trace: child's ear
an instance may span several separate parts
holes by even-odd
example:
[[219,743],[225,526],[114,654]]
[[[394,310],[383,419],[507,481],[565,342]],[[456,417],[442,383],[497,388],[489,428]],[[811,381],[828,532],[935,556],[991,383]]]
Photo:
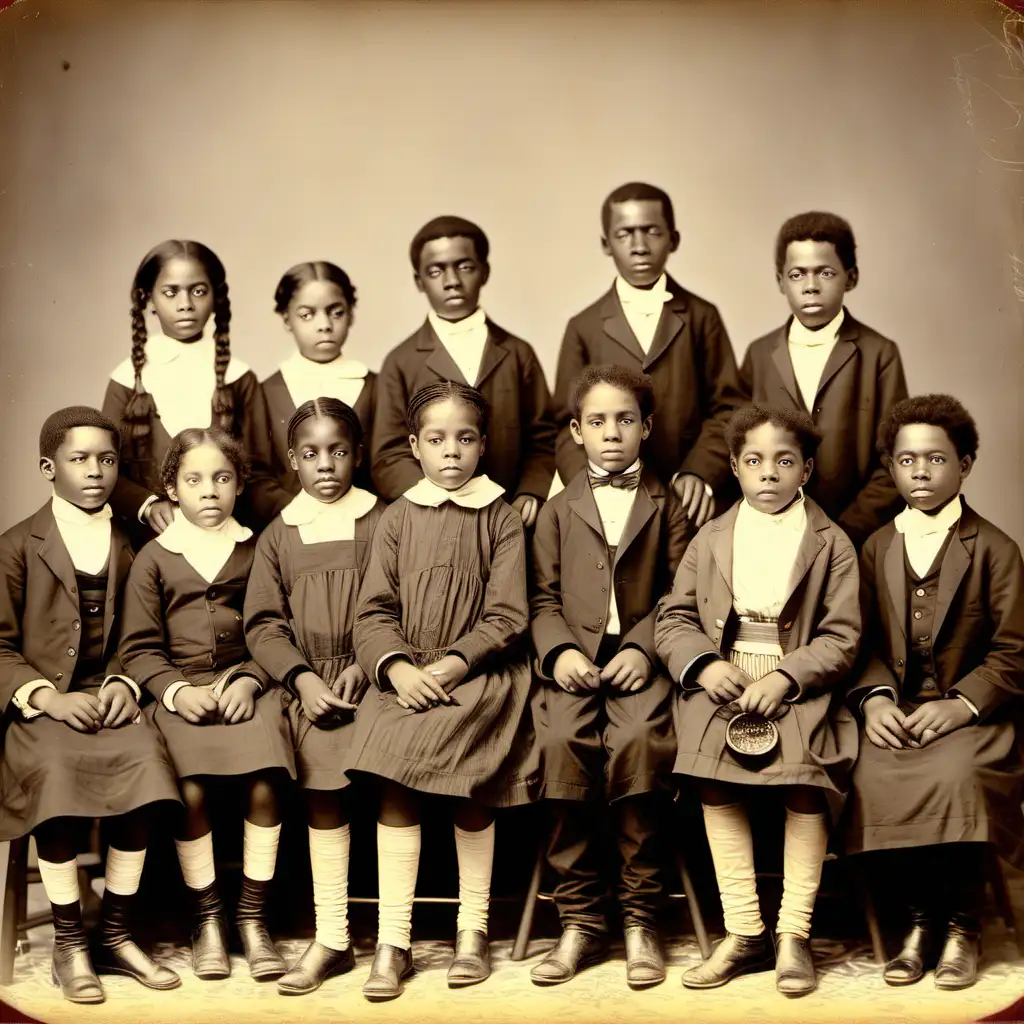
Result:
[[44,478],[51,482],[55,479],[55,464],[52,458],[46,457],[41,457],[39,461],[39,467]]
[[281,314],[281,319],[285,329],[288,333],[292,333],[292,327],[289,313],[286,311]]
[[895,476],[893,460],[890,454],[882,454],[881,460],[884,467],[889,473],[893,480],[895,481]]
[[490,274],[490,265],[487,261],[481,264],[481,288],[488,283]]
[[859,280],[859,270],[855,265],[848,273],[845,289],[848,292],[855,288]]
[[419,273],[419,272],[414,271],[414,282],[418,291],[423,294],[425,290],[423,282]]
[[482,458],[486,450],[486,445],[487,439],[486,435],[482,435],[480,443],[480,457]]
[[808,458],[805,462],[804,470],[802,475],[800,487],[802,487],[806,485],[812,474],[814,467],[814,458]]
[[294,450],[289,449],[287,453],[288,462],[292,470],[297,472],[298,467],[297,464],[297,459],[295,455]]
[[421,460],[421,456],[418,443],[417,436],[411,433],[408,437],[409,443],[414,457],[419,461]]
[[783,273],[777,271],[775,275],[778,289],[781,294],[785,294],[784,277]]
[[653,424],[653,413],[643,421],[641,435],[641,440],[646,440],[649,436],[651,432]]
[[675,253],[678,249],[681,237],[679,232],[677,230],[673,230],[670,235],[670,253]]
[[738,478],[739,476],[737,459],[732,455],[730,455],[729,460],[730,468],[734,476]]
[[168,499],[175,504],[178,504],[178,497],[176,487],[173,485],[167,485],[165,489]]
[[579,422],[576,418],[572,418],[570,422],[570,429],[571,435],[574,441],[578,446],[582,446],[584,442]]
[[612,250],[607,238],[602,235],[600,241],[602,249],[605,255],[610,256],[612,255]]
[[360,467],[363,461],[364,455],[364,448],[362,444],[356,446],[354,454],[353,463],[356,468]]
[[960,470],[961,480],[965,479],[970,473],[973,467],[974,461],[970,455],[966,455],[960,461]]

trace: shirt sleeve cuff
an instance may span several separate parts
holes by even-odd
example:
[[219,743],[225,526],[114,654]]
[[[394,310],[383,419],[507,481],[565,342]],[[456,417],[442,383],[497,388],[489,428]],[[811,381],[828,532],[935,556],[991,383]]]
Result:
[[24,720],[29,720],[45,713],[37,708],[31,706],[29,699],[34,692],[43,688],[58,689],[50,680],[40,678],[26,683],[17,689],[13,695],[12,701],[22,714]]
[[397,660],[407,660],[406,655],[401,652],[389,652],[381,657],[378,661],[374,673],[375,679],[379,688],[384,689],[391,689],[393,688],[385,673],[390,664]]
[[166,709],[173,713],[178,714],[174,706],[173,699],[177,692],[182,688],[191,685],[183,680],[179,680],[168,685],[164,691],[161,699]]
[[872,688],[863,696],[858,705],[858,710],[863,712],[863,706],[867,700],[874,696],[882,694],[889,696],[893,703],[898,703],[896,692],[891,686],[881,685]]
[[976,720],[980,720],[980,714],[978,709],[975,704],[964,695],[960,693],[954,693],[953,695],[964,703],[974,715]]
[[714,661],[722,660],[721,655],[715,652],[706,651],[699,654],[686,665],[680,674],[679,679],[680,685],[685,689],[689,690],[700,689],[699,685],[695,680],[687,681],[697,667],[703,668],[704,665]]
[[142,504],[139,509],[137,514],[138,520],[142,523],[146,523],[145,515],[150,506],[160,499],[158,495],[154,494],[148,497]]

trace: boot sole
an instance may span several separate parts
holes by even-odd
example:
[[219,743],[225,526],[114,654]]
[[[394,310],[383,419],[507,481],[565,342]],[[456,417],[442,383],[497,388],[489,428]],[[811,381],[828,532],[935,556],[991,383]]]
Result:
[[[327,974],[318,982],[310,986],[302,987],[292,986],[294,987],[282,986],[279,980],[278,989],[279,995],[298,996],[306,995],[318,990],[325,983],[333,978],[340,977],[354,969],[354,962],[346,965],[340,969],[334,970]],[[290,972],[286,972],[282,977],[283,978]]]
[[808,987],[797,990],[787,990],[776,985],[777,991],[788,998],[799,998],[812,993],[818,988],[816,981]]
[[956,982],[950,983],[937,980],[934,983],[937,989],[945,991],[957,991],[972,987],[978,982],[976,977],[968,981]]
[[573,973],[563,978],[553,979],[535,977],[531,972],[531,981],[538,986],[547,987],[564,984],[570,981],[583,971],[607,961],[607,953],[600,953],[602,954],[589,956],[581,959]]
[[402,983],[410,978],[414,972],[414,967],[410,967],[409,970],[401,974],[398,980],[398,984],[394,992],[381,992],[367,991],[364,986],[363,994],[366,999],[371,1002],[380,1002],[389,1001],[398,997],[403,993],[404,989]]
[[227,969],[219,968],[207,969],[200,972],[193,967],[193,973],[195,977],[203,981],[220,980],[226,979],[231,976],[230,965]]
[[721,987],[736,978],[749,974],[766,972],[773,969],[775,965],[774,958],[769,958],[764,961],[749,965],[721,979],[708,983],[688,983],[684,977],[682,981],[683,987],[693,990],[705,990]]
[[487,980],[491,976],[489,972],[481,977],[457,977],[453,978],[449,976],[447,979],[447,986],[451,989],[470,987],[481,983]]
[[627,978],[627,986],[634,991],[639,991],[655,987],[664,983],[667,975],[663,974],[660,978],[638,981]]
[[175,980],[166,984],[161,984],[150,982],[138,974],[127,969],[103,964],[94,963],[94,968],[98,974],[110,974],[131,977],[147,988],[158,991],[168,991],[180,987],[182,983],[179,976]]
[[883,979],[888,986],[895,987],[905,987],[919,983],[924,978],[924,971],[922,974],[915,978],[903,979],[891,979],[883,976]]

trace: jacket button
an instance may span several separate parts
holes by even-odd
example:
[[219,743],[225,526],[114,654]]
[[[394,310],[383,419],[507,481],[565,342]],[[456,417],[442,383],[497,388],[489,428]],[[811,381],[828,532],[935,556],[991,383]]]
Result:
[[821,411],[821,407],[817,407],[814,411],[816,415],[820,415],[822,410]]
[[67,655],[70,657],[74,657],[77,653],[75,647],[69,647],[67,650]]
[[243,619],[242,615],[236,614],[235,616],[235,620],[239,622],[241,622]]
[[216,596],[216,589],[210,588],[207,592],[207,598],[210,600],[214,600]]
[[914,620],[920,620],[923,616],[923,612],[920,610],[916,610],[913,614]]
[[72,629],[77,632],[80,628],[80,624],[79,620],[74,620],[72,624]]
[[596,563],[596,568],[600,570],[604,568],[604,564],[601,560]]
[[708,603],[708,598],[706,597],[703,598],[703,603],[706,604]]
[[916,596],[920,597],[924,597],[926,593],[924,589],[918,588],[915,592]]
[[72,585],[71,589],[71,593],[73,594],[77,594],[77,587]]
[[716,627],[720,628],[720,629],[724,627],[724,621],[721,619],[716,619],[715,623]]
[[217,634],[219,639],[224,640],[228,639],[230,634],[227,632],[221,632]]
[[899,668],[903,668],[904,664],[904,660],[902,659],[897,659],[896,663],[896,667]]
[[63,672],[58,671],[55,675],[55,680],[60,681],[63,677]]

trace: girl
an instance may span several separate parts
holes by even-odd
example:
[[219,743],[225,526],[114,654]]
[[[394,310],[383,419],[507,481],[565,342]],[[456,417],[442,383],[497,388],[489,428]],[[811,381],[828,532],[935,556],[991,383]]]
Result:
[[[321,396],[333,398],[353,408],[360,422],[363,435],[368,437],[372,426],[376,392],[376,375],[359,361],[342,357],[342,351],[353,323],[357,292],[345,271],[328,261],[313,261],[296,265],[284,273],[275,291],[275,312],[280,315],[286,329],[294,338],[298,350],[282,362],[278,370],[262,383],[272,436],[274,473],[282,489],[290,496],[297,495],[302,488],[289,456],[288,431],[290,420],[298,407]],[[369,461],[365,460],[357,467],[355,481],[362,487],[370,487]]]
[[224,914],[216,887],[211,824],[205,799],[210,777],[243,776],[248,792],[248,808],[244,825],[243,882],[236,919],[251,975],[258,980],[282,976],[286,966],[269,937],[264,919],[265,892],[274,873],[280,828],[277,790],[282,769],[294,776],[294,758],[280,691],[247,653],[242,626],[244,593],[256,546],[250,530],[239,525],[231,513],[248,471],[243,447],[224,431],[188,429],[173,438],[162,465],[161,483],[176,507],[171,524],[142,550],[131,570],[119,655],[128,672],[151,691],[155,699],[148,712],[165,738],[179,781],[186,812],[175,841],[184,879],[195,898],[197,919],[192,941],[194,974],[203,979],[229,975]]
[[487,929],[494,832],[492,807],[525,802],[529,797],[522,755],[529,739],[519,728],[532,681],[524,635],[528,625],[524,530],[520,516],[500,498],[503,489],[476,471],[486,442],[487,404],[476,388],[441,380],[414,393],[407,412],[410,446],[425,476],[384,512],[375,535],[353,634],[357,659],[380,692],[359,706],[349,769],[378,776],[384,781],[378,828],[379,930],[376,954],[364,994],[373,1001],[399,996],[402,980],[411,972],[410,927],[420,848],[419,792],[454,797],[455,838],[459,867],[459,912],[454,961],[447,976],[451,988],[481,982],[490,974]]
[[[656,651],[685,691],[675,704],[678,751],[674,772],[697,779],[707,832],[721,896],[727,934],[708,961],[684,973],[683,984],[691,988],[715,988],[739,974],[769,968],[773,950],[759,912],[750,822],[741,800],[756,786],[783,786],[786,806],[783,897],[777,926],[776,981],[780,993],[802,996],[817,985],[809,947],[810,924],[828,838],[827,814],[836,821],[857,750],[857,726],[839,698],[844,678],[856,655],[860,625],[856,558],[849,540],[801,490],[811,475],[818,436],[807,414],[755,404],[736,413],[727,432],[731,467],[744,496],[732,509],[703,528],[686,551],[671,592],[662,600],[656,628]],[[742,712],[774,721],[777,745],[759,758],[734,752],[725,739],[730,717]]]
[[302,995],[313,991],[329,978],[351,969],[354,964],[347,924],[349,829],[340,794],[349,783],[342,769],[352,735],[352,714],[369,682],[353,655],[352,638],[358,590],[369,552],[369,544],[382,510],[375,496],[351,484],[363,456],[361,423],[351,407],[329,396],[301,404],[288,423],[287,455],[302,489],[260,538],[245,600],[245,637],[256,661],[294,695],[289,710],[300,780],[307,793],[310,850],[317,934],[297,965],[277,984],[281,994]]
[[1019,867],[1024,865],[1024,819],[1021,812],[1024,771],[1016,723],[1024,687],[1024,564],[1017,544],[962,501],[961,488],[975,461],[979,439],[973,418],[957,400],[946,394],[908,398],[894,405],[880,427],[883,459],[907,508],[866,542],[861,558],[865,635],[862,660],[851,688],[850,705],[863,716],[865,738],[854,774],[845,845],[850,854],[871,851],[910,905],[910,926],[899,955],[885,966],[884,979],[890,985],[914,984],[932,965],[937,989],[964,989],[976,981],[987,856],[992,848]]
[[[270,453],[266,407],[256,378],[247,365],[232,355],[229,332],[231,309],[224,266],[212,251],[198,242],[171,240],[160,244],[145,256],[136,271],[131,291],[132,352],[111,374],[102,411],[119,426],[122,434],[121,473],[110,502],[116,513],[127,522],[142,521],[158,533],[173,521],[173,503],[160,493],[160,466],[172,436],[187,428],[217,427],[241,439],[252,461],[251,509],[247,510],[255,525],[268,522],[287,498],[276,485],[269,469]],[[159,332],[147,333],[147,315],[157,321]]]

